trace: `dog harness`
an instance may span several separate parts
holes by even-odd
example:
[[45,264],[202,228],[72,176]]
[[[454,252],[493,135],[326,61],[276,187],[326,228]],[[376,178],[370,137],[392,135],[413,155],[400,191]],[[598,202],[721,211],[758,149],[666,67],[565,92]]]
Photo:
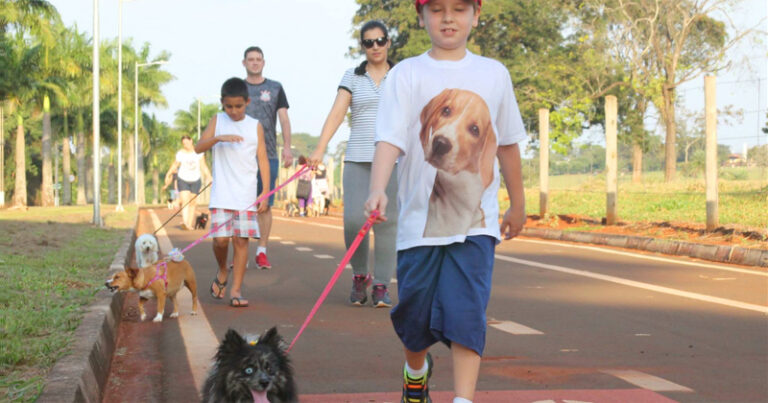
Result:
[[[156,267],[156,273],[155,275],[147,284],[142,290],[142,291],[148,289],[151,284],[155,281],[159,279],[163,279],[166,290],[168,285],[167,274],[168,270],[166,261],[161,261],[163,262],[158,263]],[[163,270],[163,273],[161,277],[160,273],[160,266],[164,266],[166,270]]]
[[[165,288],[167,289],[168,282],[167,277],[168,268],[167,267],[167,259],[170,259],[175,262],[181,262],[184,258],[182,252],[177,248],[173,248],[168,254],[167,258],[156,266],[156,274],[148,283],[143,290],[145,290],[155,281],[159,279],[163,279],[165,284]],[[165,269],[161,277],[159,269],[161,265],[165,267]]]

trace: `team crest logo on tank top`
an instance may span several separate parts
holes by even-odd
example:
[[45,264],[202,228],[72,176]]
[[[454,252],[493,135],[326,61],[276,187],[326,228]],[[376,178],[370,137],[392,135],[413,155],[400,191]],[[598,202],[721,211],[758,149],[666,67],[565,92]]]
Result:
[[260,100],[264,102],[269,102],[271,99],[271,94],[269,90],[263,90],[261,91]]

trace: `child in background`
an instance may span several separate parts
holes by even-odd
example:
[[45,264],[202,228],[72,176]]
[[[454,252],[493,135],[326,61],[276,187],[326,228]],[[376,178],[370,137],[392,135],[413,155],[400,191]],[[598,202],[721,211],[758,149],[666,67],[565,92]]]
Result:
[[227,258],[230,239],[233,245],[233,284],[229,294],[231,307],[248,307],[248,301],[242,297],[241,289],[248,257],[248,242],[251,237],[260,237],[256,214],[266,212],[268,205],[265,199],[256,207],[250,207],[258,198],[266,195],[270,190],[269,186],[264,187],[261,194],[257,193],[258,175],[261,175],[263,183],[269,183],[270,171],[264,140],[263,128],[259,121],[245,114],[245,108],[249,101],[248,89],[243,79],[231,78],[224,83],[221,90],[221,101],[224,111],[212,117],[195,148],[195,152],[202,153],[213,148],[213,182],[209,206],[211,213],[211,228],[219,228],[211,235],[213,239],[213,250],[218,266],[218,271],[210,288],[211,295],[217,299],[223,298],[228,279]]

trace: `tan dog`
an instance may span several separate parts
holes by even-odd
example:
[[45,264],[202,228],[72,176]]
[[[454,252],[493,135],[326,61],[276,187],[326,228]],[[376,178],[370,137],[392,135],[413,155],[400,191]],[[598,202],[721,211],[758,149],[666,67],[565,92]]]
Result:
[[485,227],[485,216],[480,204],[483,193],[493,180],[497,145],[489,111],[484,99],[471,91],[456,89],[446,89],[431,100],[423,109],[420,116],[421,126],[420,138],[426,161],[437,169],[433,190],[430,197],[427,219],[424,232],[425,237],[436,237],[466,234],[469,229]]
[[179,262],[167,259],[143,268],[128,268],[113,275],[104,285],[112,291],[132,291],[139,292],[139,305],[140,317],[142,321],[146,319],[144,304],[148,298],[153,297],[157,298],[157,313],[153,321],[158,322],[162,321],[165,307],[166,297],[170,297],[173,304],[173,312],[169,317],[174,318],[179,316],[178,306],[176,297],[177,293],[181,288],[182,284],[191,292],[193,304],[191,314],[196,315],[198,303],[196,278],[192,267],[186,259]]

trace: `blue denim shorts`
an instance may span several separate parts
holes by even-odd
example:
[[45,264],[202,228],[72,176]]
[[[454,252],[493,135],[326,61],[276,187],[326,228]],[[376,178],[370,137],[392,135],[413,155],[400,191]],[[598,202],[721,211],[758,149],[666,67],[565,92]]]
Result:
[[450,346],[452,342],[458,343],[482,355],[485,346],[486,326],[486,310],[490,296],[496,239],[490,236],[468,236],[464,242],[438,246],[422,246],[399,251],[397,273],[399,302],[391,311],[391,319],[395,330],[405,347],[412,351],[421,351],[440,341]]
[[[270,173],[270,190],[275,188],[276,180],[278,176],[279,159],[268,159],[269,163]],[[258,176],[257,194],[261,195],[263,187],[261,175],[259,171]],[[275,195],[274,192],[269,198],[268,205],[273,207]]]

